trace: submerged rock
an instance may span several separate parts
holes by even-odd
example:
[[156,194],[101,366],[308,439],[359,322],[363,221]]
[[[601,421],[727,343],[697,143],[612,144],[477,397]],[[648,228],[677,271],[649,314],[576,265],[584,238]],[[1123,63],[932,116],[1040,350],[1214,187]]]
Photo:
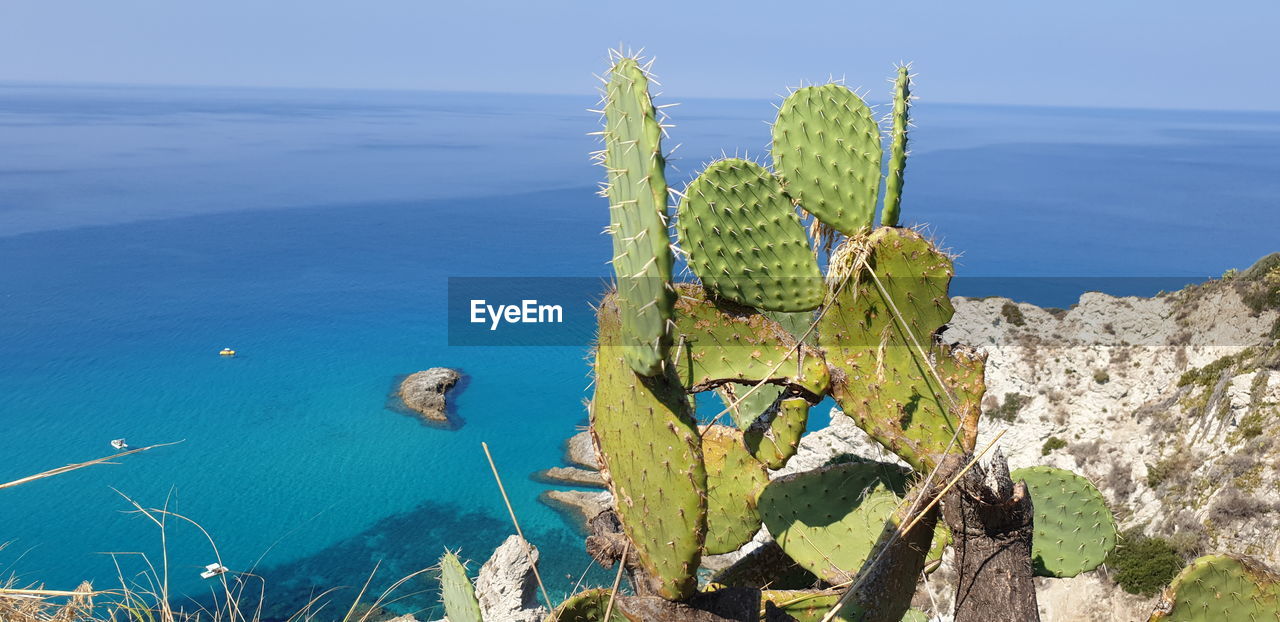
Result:
[[409,375],[400,385],[399,396],[407,407],[419,413],[430,421],[447,422],[445,393],[456,384],[461,375],[455,370],[442,367],[435,367]]
[[483,619],[487,622],[541,622],[549,612],[537,602],[535,568],[539,555],[537,549],[517,535],[510,535],[481,568],[476,583],[476,590]]

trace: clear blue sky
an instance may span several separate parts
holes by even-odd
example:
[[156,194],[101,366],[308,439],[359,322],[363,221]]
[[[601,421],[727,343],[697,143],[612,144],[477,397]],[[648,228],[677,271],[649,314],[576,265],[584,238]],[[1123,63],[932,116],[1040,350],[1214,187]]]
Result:
[[657,72],[671,97],[771,97],[788,85],[838,76],[880,91],[894,61],[911,59],[921,74],[921,91],[934,101],[1095,106],[1280,110],[1280,31],[1280,0],[1181,1],[1129,0],[1049,2],[1034,0],[955,0],[935,2],[862,2],[854,0],[791,3],[746,1],[631,2],[534,0],[502,2],[433,2],[425,0],[220,0],[208,3],[165,0],[5,0],[0,6],[0,81],[25,81],[417,89],[558,93],[586,92],[603,65],[606,49],[623,41],[658,56]]

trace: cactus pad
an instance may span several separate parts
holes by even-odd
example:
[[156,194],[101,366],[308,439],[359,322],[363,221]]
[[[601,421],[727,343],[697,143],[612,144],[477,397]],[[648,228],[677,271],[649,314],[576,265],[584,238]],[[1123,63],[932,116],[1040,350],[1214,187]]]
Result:
[[707,533],[705,547],[705,554],[721,554],[734,551],[751,540],[762,524],[756,506],[758,495],[769,481],[768,473],[764,466],[750,455],[743,443],[743,433],[736,428],[722,425],[711,425],[702,430],[702,448],[707,477]]
[[1036,574],[1040,576],[1071,577],[1098,567],[1116,545],[1117,537],[1115,522],[1101,494],[1089,480],[1068,470],[1042,466],[1013,470],[1011,477],[1013,481],[1025,481],[1030,494],[1034,513],[1033,524],[1032,558]]
[[784,476],[772,481],[760,495],[758,506],[765,525],[775,540],[793,560],[822,579],[832,583],[844,582],[855,576],[891,520],[905,490],[905,474],[898,466],[876,462],[855,462],[828,466],[815,470]]
[[615,343],[621,327],[615,296],[607,295],[598,310],[599,340],[596,350],[595,391],[590,411],[591,430],[613,494],[617,512],[642,566],[654,577],[659,595],[674,601],[688,596],[697,588],[694,576],[700,558],[706,526],[706,478],[699,436],[688,397],[671,369],[656,377],[639,376],[630,369]]
[[892,127],[890,141],[890,155],[888,159],[888,171],[886,175],[884,205],[880,224],[891,227],[899,226],[901,194],[903,186],[907,152],[911,79],[908,66],[899,66],[893,90],[893,106],[891,114]]
[[[841,597],[841,592],[834,590],[761,590],[761,604],[762,612],[770,603],[778,610],[792,617],[799,622],[819,622],[831,608],[835,606]],[[840,616],[833,619],[837,622],[844,622],[848,619]]]
[[441,572],[441,589],[442,599],[448,619],[454,622],[482,622],[481,612],[474,588],[466,573],[465,568],[455,553],[446,551],[440,562]]
[[781,469],[796,452],[806,428],[810,403],[802,398],[786,398],[776,402],[760,417],[755,420],[744,432],[744,441],[749,452],[769,469]]
[[[583,591],[573,595],[560,604],[546,619],[547,622],[605,622],[605,616],[612,593],[609,589],[598,588]],[[619,612],[619,608],[616,604],[610,614],[608,622],[627,622],[626,618]]]
[[1207,622],[1230,621],[1255,622],[1280,620],[1280,576],[1268,570],[1259,563],[1246,557],[1225,555],[1209,555],[1197,559],[1183,569],[1164,592],[1149,622]]
[[725,406],[736,426],[744,431],[750,428],[757,419],[767,411],[784,391],[784,387],[771,384],[758,385],[727,383],[716,388],[716,392]]
[[682,249],[688,254],[690,267],[708,290],[723,298],[748,306],[771,311],[792,312],[812,310],[822,304],[825,291],[821,273],[791,199],[783,192],[781,180],[755,162],[734,158],[714,162],[686,188],[678,209],[677,229]]
[[[818,341],[825,353],[832,377],[832,393],[843,410],[869,435],[919,471],[926,472],[936,465],[958,429],[975,430],[984,388],[982,355],[935,342],[934,333],[952,318],[953,308],[947,292],[953,263],[915,231],[881,227],[867,236],[850,239],[835,252],[829,272],[831,293],[826,314],[819,320]],[[962,433],[956,449],[971,451],[974,437]]]
[[786,191],[807,211],[829,226],[850,236],[872,226],[880,182],[882,151],[880,130],[867,105],[852,91],[839,83],[798,89],[788,96],[779,110],[773,129],[772,155],[775,168],[784,179]]
[[723,301],[709,301],[702,289],[693,285],[682,285],[677,289],[679,298],[676,304],[676,370],[688,391],[702,391],[712,389],[729,382],[753,384],[761,380],[795,387],[815,397],[824,394],[830,383],[827,369],[818,350],[806,346],[796,347],[796,338],[776,322],[750,308]]
[[605,89],[604,109],[605,117],[603,164],[607,172],[605,191],[610,207],[610,231],[613,243],[613,264],[618,286],[618,304],[621,309],[623,352],[629,365],[637,374],[655,375],[661,371],[670,345],[669,323],[673,313],[674,295],[670,288],[673,260],[667,226],[667,189],[661,145],[662,130],[648,92],[648,77],[635,58],[619,58],[611,69]]

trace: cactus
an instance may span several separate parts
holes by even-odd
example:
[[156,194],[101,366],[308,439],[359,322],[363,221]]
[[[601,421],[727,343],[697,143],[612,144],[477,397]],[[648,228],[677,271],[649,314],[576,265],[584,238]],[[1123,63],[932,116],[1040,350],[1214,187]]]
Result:
[[1254,560],[1242,556],[1220,555],[1208,555],[1197,559],[1183,569],[1164,592],[1150,618],[1150,622],[1190,622],[1249,621],[1280,620],[1280,576],[1270,571]]
[[696,587],[694,575],[700,557],[706,525],[706,477],[701,450],[701,443],[689,400],[672,370],[668,369],[661,376],[649,377],[634,374],[614,343],[622,329],[616,294],[609,294],[598,309],[599,341],[596,350],[595,391],[590,410],[590,427],[612,491],[619,517],[644,569],[655,578],[658,594],[674,601],[692,594]]
[[832,583],[848,581],[856,574],[877,542],[897,507],[905,490],[905,475],[899,467],[879,462],[856,462],[834,465],[815,470],[784,476],[771,481],[759,497],[759,511],[769,532],[786,553],[799,564],[822,579]]
[[848,240],[832,257],[829,279],[833,291],[818,327],[818,344],[824,351],[833,377],[832,392],[838,403],[869,435],[919,471],[926,472],[934,468],[958,431],[963,428],[956,449],[972,450],[984,387],[982,356],[934,342],[934,333],[949,321],[954,311],[947,292],[953,263],[915,231],[881,227],[868,236]]
[[725,406],[736,426],[743,431],[748,430],[774,403],[784,393],[784,387],[778,385],[768,384],[755,385],[727,383],[716,388],[716,392]]
[[909,107],[911,95],[911,79],[908,66],[903,65],[898,68],[898,73],[893,90],[893,106],[891,114],[892,125],[890,143],[890,155],[888,161],[888,171],[886,175],[884,204],[881,216],[881,224],[890,227],[898,226],[900,215],[900,204],[906,163],[909,117]]
[[880,130],[867,105],[852,91],[837,83],[798,89],[788,96],[779,110],[773,129],[772,156],[775,168],[784,179],[786,191],[807,211],[824,223],[849,236],[872,227],[880,183],[882,151]]
[[677,229],[681,246],[688,255],[690,267],[708,290],[723,298],[758,309],[785,312],[809,311],[822,304],[825,290],[817,263],[790,198],[784,193],[780,180],[755,162],[733,158],[713,163],[686,187],[678,208]]
[[466,569],[456,554],[446,551],[440,562],[441,572],[441,596],[448,619],[453,622],[482,622],[481,612],[474,588],[466,573]]
[[729,382],[752,383],[765,380],[794,387],[816,397],[825,393],[829,383],[827,368],[817,350],[807,347],[796,348],[796,339],[777,323],[752,309],[721,301],[709,301],[702,289],[692,285],[682,285],[678,287],[679,298],[676,304],[676,332],[678,343],[675,366],[683,384],[690,391],[705,391]]
[[1038,466],[1014,470],[1010,476],[1015,481],[1025,481],[1032,500],[1034,533],[1032,541],[1032,554],[1036,575],[1054,577],[1071,577],[1098,567],[1116,545],[1117,537],[1115,522],[1100,492],[1084,477],[1067,470],[1044,466]]
[[[833,590],[761,590],[761,605],[762,613],[767,608],[772,608],[792,617],[799,622],[819,622],[831,608],[835,606],[840,598],[840,592]],[[847,618],[841,617],[835,617],[836,622],[846,622]],[[775,618],[767,618],[762,614],[762,620]]]
[[606,85],[604,104],[605,128],[602,134],[605,146],[599,157],[608,174],[604,192],[610,204],[610,231],[613,243],[613,266],[617,278],[618,304],[621,310],[624,354],[629,365],[636,373],[649,376],[660,374],[671,342],[669,327],[673,314],[674,295],[670,288],[673,260],[667,226],[667,189],[661,145],[662,129],[648,92],[648,78],[645,70],[634,58],[620,57],[613,66]]
[[[573,595],[562,603],[546,618],[546,622],[604,622],[609,602],[613,593],[609,589],[597,588],[583,591]],[[627,622],[626,618],[620,613],[616,603],[613,611],[609,613],[609,622]]]
[[744,441],[749,453],[769,469],[781,469],[796,452],[802,436],[806,429],[810,404],[805,398],[785,398],[775,402],[766,412],[754,421],[744,432]]
[[702,448],[707,477],[707,535],[704,549],[706,554],[721,554],[734,551],[751,540],[760,527],[761,522],[756,505],[758,495],[769,481],[769,475],[763,464],[754,459],[743,444],[743,433],[736,428],[722,425],[711,425],[702,430]]

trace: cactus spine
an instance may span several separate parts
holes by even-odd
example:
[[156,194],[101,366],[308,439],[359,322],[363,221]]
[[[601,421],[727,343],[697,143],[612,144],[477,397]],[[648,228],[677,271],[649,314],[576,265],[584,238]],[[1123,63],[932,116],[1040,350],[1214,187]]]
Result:
[[911,79],[908,66],[903,65],[898,68],[898,73],[893,90],[893,106],[891,114],[891,124],[890,155],[888,161],[888,171],[886,176],[884,204],[881,216],[881,224],[890,227],[898,227],[900,216],[900,207],[906,162],[909,120],[909,109],[911,94]]
[[606,146],[599,156],[608,174],[604,192],[610,204],[610,231],[613,243],[613,267],[617,278],[618,302],[621,312],[624,355],[629,365],[636,373],[651,376],[660,374],[670,345],[669,324],[673,315],[674,296],[670,287],[673,260],[667,226],[667,195],[661,139],[663,131],[648,92],[648,78],[645,70],[635,58],[620,57],[613,66],[606,85],[604,102],[605,128],[602,135]]

